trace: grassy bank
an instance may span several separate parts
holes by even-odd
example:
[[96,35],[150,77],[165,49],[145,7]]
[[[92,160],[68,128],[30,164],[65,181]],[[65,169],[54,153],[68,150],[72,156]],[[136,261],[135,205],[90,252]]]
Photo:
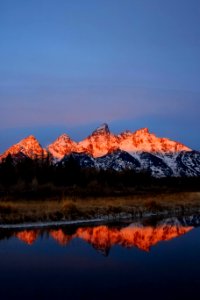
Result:
[[125,216],[129,217],[142,216],[149,213],[158,214],[169,214],[182,213],[180,214],[196,213],[200,212],[200,192],[186,192],[182,193],[177,193],[145,194],[123,197],[119,196],[111,197],[93,197],[83,198],[72,196],[74,197],[66,197],[64,196],[58,200],[53,199],[49,200],[31,200],[23,199],[11,200],[7,197],[0,201],[0,224],[12,224],[34,222],[64,221],[67,220],[77,220],[101,218],[114,218],[118,219]]

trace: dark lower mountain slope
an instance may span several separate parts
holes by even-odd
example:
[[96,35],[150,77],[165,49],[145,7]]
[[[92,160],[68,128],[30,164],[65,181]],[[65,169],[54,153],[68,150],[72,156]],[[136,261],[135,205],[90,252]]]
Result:
[[122,171],[127,169],[132,170],[138,171],[141,169],[141,165],[139,161],[131,155],[124,151],[118,150],[111,153],[95,159],[95,166],[99,169],[107,170],[109,169],[117,171]]
[[139,172],[144,171],[153,176],[158,178],[163,177],[193,177],[200,176],[200,152],[195,151],[185,152],[183,151],[178,154],[171,154],[163,155],[148,153],[149,152],[134,153],[131,155],[125,151],[117,150],[113,152],[98,158],[93,158],[92,156],[82,153],[73,153],[64,157],[57,165],[63,165],[71,159],[73,158],[76,162],[81,168],[95,168],[101,170],[116,170],[114,171],[133,170]]

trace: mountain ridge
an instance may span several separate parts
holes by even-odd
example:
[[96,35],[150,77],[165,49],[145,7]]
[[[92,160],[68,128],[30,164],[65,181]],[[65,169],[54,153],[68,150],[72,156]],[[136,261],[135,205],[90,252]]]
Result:
[[[118,149],[131,153],[132,152],[158,152],[165,153],[187,151],[193,150],[179,142],[174,141],[167,138],[161,138],[152,133],[150,133],[148,128],[142,128],[133,132],[129,131],[125,131],[117,135],[113,134],[109,129],[108,124],[104,123],[95,130],[87,137],[81,141],[77,142],[77,143],[70,139],[70,143],[72,144],[71,152],[75,152],[79,153],[83,152],[89,154],[94,157],[100,157],[110,153]],[[57,139],[52,143],[47,148],[52,155],[55,155],[54,147],[57,147]],[[60,159],[62,155],[63,149],[61,149],[61,153],[58,153],[57,158]],[[69,154],[71,149],[67,149],[69,150],[64,154]],[[68,147],[65,144],[64,147]]]
[[77,142],[73,141],[70,136],[65,133],[61,135],[52,143],[45,148],[43,148],[35,137],[31,135],[22,140],[5,151],[0,157],[1,162],[10,154],[16,163],[21,160],[27,157],[31,159],[44,159],[48,157],[52,164],[61,165],[65,165],[70,157],[78,163],[81,168],[93,168],[107,170],[111,169],[115,171],[132,170],[138,172],[145,171],[155,177],[188,176],[200,176],[200,152],[195,151],[181,143],[166,138],[158,137],[154,134],[150,132],[148,128],[142,128],[133,132],[127,130],[117,135],[113,134],[106,123],[98,127],[87,137],[81,141]]
[[158,152],[165,153],[187,151],[191,151],[192,149],[179,142],[172,140],[168,138],[158,137],[153,133],[150,133],[149,128],[142,128],[132,132],[128,130],[122,132],[116,135],[111,132],[107,124],[105,123],[95,129],[91,134],[81,141],[76,142],[66,133],[61,134],[58,138],[46,147],[44,149],[33,135],[26,137],[17,143],[8,148],[1,156],[5,157],[9,153],[12,155],[18,152],[22,152],[32,158],[33,154],[30,153],[35,151],[36,156],[40,156],[43,148],[44,155],[47,155],[47,151],[53,156],[58,159],[62,158],[66,155],[73,152],[79,153],[84,152],[93,156],[94,157],[100,157],[113,151],[119,149],[128,152],[151,152],[155,153]]

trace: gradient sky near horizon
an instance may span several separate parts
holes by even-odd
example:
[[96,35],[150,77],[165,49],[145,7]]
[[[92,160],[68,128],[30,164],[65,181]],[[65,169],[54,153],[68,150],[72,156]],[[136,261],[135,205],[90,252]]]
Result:
[[146,127],[159,136],[165,136],[182,142],[195,149],[200,149],[200,122],[199,118],[200,110],[200,0],[195,0],[31,0],[0,0],[0,152],[4,151],[7,147],[30,134],[35,134],[44,147],[65,131],[75,140],[80,140],[86,136],[102,122],[107,122],[113,132],[117,133],[127,129],[134,131],[139,128]]

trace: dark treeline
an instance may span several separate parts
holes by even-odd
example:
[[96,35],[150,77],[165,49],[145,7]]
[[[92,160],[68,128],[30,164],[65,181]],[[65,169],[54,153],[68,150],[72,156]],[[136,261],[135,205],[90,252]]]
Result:
[[150,191],[169,191],[173,190],[178,191],[195,191],[200,190],[200,177],[196,177],[190,178],[186,177],[176,178],[172,177],[164,178],[154,178],[147,172],[143,172],[137,173],[132,170],[126,170],[122,172],[118,172],[113,170],[97,170],[93,168],[81,168],[76,160],[72,157],[63,164],[52,165],[49,158],[42,160],[32,160],[27,158],[15,164],[10,154],[0,165],[0,196],[3,197],[11,195],[15,197],[20,196],[29,197],[44,197],[59,196],[75,194],[78,196],[94,196],[113,195],[117,194],[122,195],[127,195],[132,193]]

